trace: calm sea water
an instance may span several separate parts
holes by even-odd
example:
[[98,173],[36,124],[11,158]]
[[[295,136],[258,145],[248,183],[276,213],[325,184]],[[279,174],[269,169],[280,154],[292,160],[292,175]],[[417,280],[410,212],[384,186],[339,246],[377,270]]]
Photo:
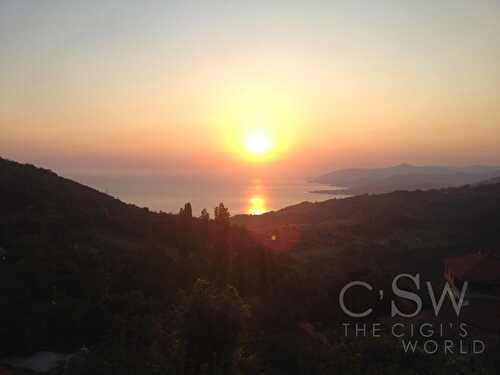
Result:
[[198,215],[201,210],[205,207],[212,215],[214,207],[223,202],[233,215],[243,213],[258,214],[306,201],[320,201],[334,198],[330,195],[311,193],[311,191],[325,189],[325,185],[314,184],[300,179],[261,178],[239,179],[215,177],[183,176],[84,176],[70,176],[80,182],[116,197],[127,203],[131,203],[157,211],[172,212],[177,213],[186,202],[191,202],[194,214]]

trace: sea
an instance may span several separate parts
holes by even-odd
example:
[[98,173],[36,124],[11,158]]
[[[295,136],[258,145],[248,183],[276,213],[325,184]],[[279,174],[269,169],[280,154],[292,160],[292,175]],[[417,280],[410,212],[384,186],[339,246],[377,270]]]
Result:
[[193,208],[193,214],[198,215],[204,207],[212,215],[215,207],[222,202],[229,210],[231,215],[244,214],[259,215],[269,211],[273,211],[306,201],[317,202],[335,198],[343,198],[347,196],[343,194],[335,195],[312,193],[316,190],[334,189],[334,187],[309,182],[305,179],[295,178],[232,178],[216,176],[161,176],[111,175],[107,176],[91,175],[73,175],[72,179],[115,197],[127,203],[132,203],[141,207],[146,207],[150,210],[177,213],[186,202],[190,202]]

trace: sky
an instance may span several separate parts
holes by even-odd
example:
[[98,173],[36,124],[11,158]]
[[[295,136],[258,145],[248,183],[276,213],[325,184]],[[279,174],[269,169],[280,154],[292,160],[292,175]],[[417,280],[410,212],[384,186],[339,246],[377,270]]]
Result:
[[[226,1],[35,1],[1,0],[0,5],[0,156],[66,171],[190,174],[202,173],[311,175],[342,167],[379,166],[408,162],[418,164],[500,164],[500,1],[492,1]],[[244,143],[262,132],[271,146],[265,155],[252,155]]]

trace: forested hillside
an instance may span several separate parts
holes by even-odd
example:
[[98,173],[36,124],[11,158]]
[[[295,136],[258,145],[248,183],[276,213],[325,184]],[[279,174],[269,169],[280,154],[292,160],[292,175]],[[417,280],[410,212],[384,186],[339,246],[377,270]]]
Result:
[[[205,213],[199,218],[193,217],[189,203],[176,215],[153,212],[124,203],[107,195],[58,176],[50,171],[0,159],[0,358],[12,355],[28,355],[42,349],[69,353],[85,345],[91,349],[85,366],[89,374],[378,374],[450,374],[494,371],[490,351],[486,357],[426,356],[421,353],[405,354],[391,336],[374,341],[343,337],[340,325],[345,318],[338,305],[339,291],[346,282],[360,278],[382,286],[389,285],[395,272],[418,271],[428,278],[441,279],[443,256],[481,247],[495,250],[500,211],[500,185],[410,193],[401,192],[378,196],[364,196],[315,204],[305,203],[259,217],[235,217],[231,224],[228,210],[222,205],[216,208],[211,218]],[[378,303],[375,317],[387,316],[387,303]],[[353,300],[373,304],[373,297],[354,293]]]
[[[176,350],[186,350],[180,363],[169,362],[168,366],[180,366],[195,365],[198,360],[192,349],[204,357],[201,341],[181,347],[174,331],[180,335],[181,323],[175,326],[175,319],[186,319],[180,309],[190,300],[180,292],[184,289],[196,288],[193,293],[206,293],[201,298],[210,298],[209,292],[218,298],[225,296],[230,300],[220,300],[221,304],[241,303],[239,293],[251,296],[266,288],[266,253],[255,244],[243,229],[229,227],[229,211],[222,205],[217,208],[217,216],[211,220],[205,215],[201,218],[193,218],[187,204],[182,215],[155,213],[125,203],[92,189],[62,178],[50,171],[0,159],[0,246],[3,256],[0,260],[0,356],[29,354],[40,350],[73,351],[84,345],[97,346],[95,353],[105,352],[110,366],[132,366],[131,361],[140,367],[150,360],[156,350],[160,350],[162,360],[179,355]],[[210,352],[216,348],[216,344],[209,338]],[[203,283],[193,286],[197,279],[210,280]],[[225,289],[231,284],[238,289]],[[172,323],[176,329],[168,330]]]
[[314,203],[306,202],[274,212],[270,212],[259,216],[241,215],[232,218],[233,223],[241,225],[258,232],[271,232],[276,229],[293,226],[298,227],[303,235],[314,231],[317,235],[318,244],[298,242],[296,248],[328,244],[328,238],[322,238],[322,232],[327,236],[344,235],[348,233],[355,233],[365,239],[373,239],[386,240],[394,236],[411,237],[420,241],[422,246],[431,246],[438,243],[447,244],[451,246],[498,247],[497,224],[500,219],[500,184],[485,185],[411,192],[401,191],[377,195],[365,195]]

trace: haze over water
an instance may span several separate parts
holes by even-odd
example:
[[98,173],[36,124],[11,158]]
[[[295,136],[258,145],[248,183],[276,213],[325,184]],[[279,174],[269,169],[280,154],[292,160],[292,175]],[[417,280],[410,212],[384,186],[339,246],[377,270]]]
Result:
[[324,189],[325,185],[310,183],[304,179],[292,178],[229,178],[201,176],[103,176],[81,175],[72,177],[81,182],[120,199],[125,202],[131,203],[157,211],[177,213],[186,202],[191,202],[193,209],[193,214],[197,216],[204,207],[213,215],[213,208],[222,201],[232,214],[261,214],[265,212],[279,209],[305,201],[320,201],[333,198],[333,196],[311,193],[312,190]]

